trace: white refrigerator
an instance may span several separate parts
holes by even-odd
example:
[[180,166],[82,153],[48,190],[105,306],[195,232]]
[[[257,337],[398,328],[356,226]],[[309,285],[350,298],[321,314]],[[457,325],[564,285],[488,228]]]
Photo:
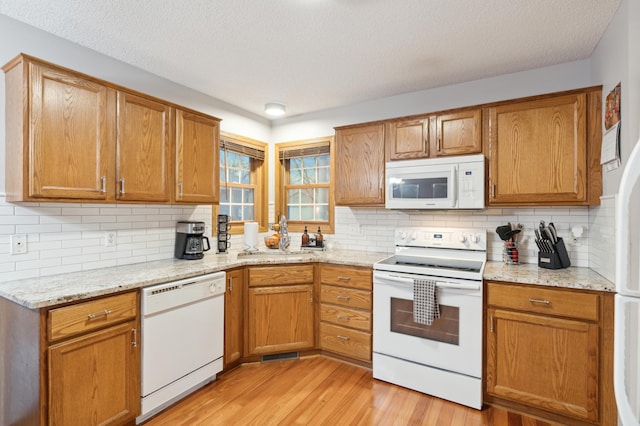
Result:
[[614,386],[620,421],[623,426],[640,425],[640,140],[633,149],[623,173],[618,194],[616,210],[616,279],[614,351]]

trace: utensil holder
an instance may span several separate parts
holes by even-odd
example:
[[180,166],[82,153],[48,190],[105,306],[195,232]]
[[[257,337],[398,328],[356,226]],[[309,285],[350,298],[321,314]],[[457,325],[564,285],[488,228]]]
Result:
[[503,252],[503,261],[507,264],[519,264],[519,258],[518,243],[513,241],[504,241]]
[[542,268],[549,269],[558,269],[567,268],[571,266],[571,264],[564,242],[562,238],[558,238],[558,242],[553,245],[554,251],[550,253],[542,252],[538,252],[538,266]]

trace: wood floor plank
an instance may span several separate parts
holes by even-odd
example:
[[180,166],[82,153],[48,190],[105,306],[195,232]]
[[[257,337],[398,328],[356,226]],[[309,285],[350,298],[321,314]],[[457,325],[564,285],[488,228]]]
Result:
[[509,426],[520,425],[551,426],[545,422],[493,407],[480,411],[391,384],[373,379],[370,370],[323,356],[314,356],[296,360],[246,364],[220,376],[216,381],[195,392],[144,423],[144,426],[243,425],[269,426],[274,425],[337,425],[370,426],[374,425],[485,426]]

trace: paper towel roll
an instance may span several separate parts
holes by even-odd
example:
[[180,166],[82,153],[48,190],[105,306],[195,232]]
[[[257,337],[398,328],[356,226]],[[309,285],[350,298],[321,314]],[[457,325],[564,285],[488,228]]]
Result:
[[258,222],[244,222],[244,251],[258,251]]

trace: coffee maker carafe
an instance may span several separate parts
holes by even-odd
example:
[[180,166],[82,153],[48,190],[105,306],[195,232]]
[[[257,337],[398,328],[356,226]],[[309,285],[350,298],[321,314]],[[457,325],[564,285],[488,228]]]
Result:
[[[204,256],[204,252],[210,250],[210,246],[208,237],[204,236],[205,228],[205,222],[184,222],[177,222],[176,229],[175,251],[174,253],[176,258],[192,260],[197,259],[202,259]],[[204,243],[206,241],[206,249]]]

